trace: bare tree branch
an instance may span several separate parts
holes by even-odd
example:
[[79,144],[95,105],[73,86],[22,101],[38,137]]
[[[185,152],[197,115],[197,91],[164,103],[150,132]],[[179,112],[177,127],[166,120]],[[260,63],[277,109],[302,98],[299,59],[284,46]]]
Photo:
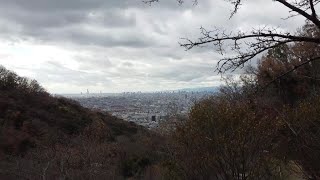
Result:
[[[225,52],[232,54],[236,53],[236,55],[229,57],[220,59],[217,70],[220,74],[230,70],[233,71],[240,67],[244,66],[244,64],[267,50],[277,47],[284,44],[289,44],[295,42],[305,42],[309,43],[320,44],[320,37],[313,37],[293,34],[286,32],[280,32],[275,28],[265,28],[254,29],[249,33],[240,32],[234,33],[219,29],[218,28],[211,31],[201,28],[201,36],[195,40],[184,38],[180,45],[187,50],[189,50],[195,47],[200,47],[208,45],[213,45],[221,55],[225,55]],[[320,21],[317,15],[315,6],[319,4],[320,0],[297,0],[293,1],[285,0],[274,0],[269,2],[278,2],[285,6],[289,11],[289,12],[294,14],[288,17],[299,16],[303,16],[307,21],[311,23],[320,31]],[[233,9],[230,18],[234,16],[238,11],[242,4],[246,0],[225,0],[233,5]],[[147,3],[158,2],[162,0],[146,0]],[[184,2],[182,0],[178,0],[179,4]]]
[[[286,6],[287,7],[291,10],[298,13],[299,14],[303,16],[307,19],[314,23],[319,29],[320,27],[320,22],[318,18],[311,15],[306,12],[306,11],[291,4],[288,1],[284,0],[275,0],[278,2]],[[312,4],[313,6],[313,1]]]
[[186,42],[179,44],[187,50],[189,50],[197,46],[201,46],[205,45],[210,44],[218,48],[218,52],[219,52],[223,55],[226,50],[232,51],[239,55],[220,59],[218,63],[217,70],[220,74],[230,70],[233,71],[240,67],[253,58],[267,50],[277,47],[281,45],[293,42],[307,42],[311,43],[320,44],[320,38],[315,38],[306,36],[294,35],[287,33],[283,33],[279,32],[275,29],[263,27],[265,28],[254,30],[250,33],[246,34],[247,33],[240,32],[232,34],[228,34],[218,29],[211,31],[201,28],[201,34],[202,36],[195,41],[188,39],[182,39]]
[[313,18],[317,18],[317,14],[314,6],[314,1],[313,0],[309,0],[310,6],[312,13]]

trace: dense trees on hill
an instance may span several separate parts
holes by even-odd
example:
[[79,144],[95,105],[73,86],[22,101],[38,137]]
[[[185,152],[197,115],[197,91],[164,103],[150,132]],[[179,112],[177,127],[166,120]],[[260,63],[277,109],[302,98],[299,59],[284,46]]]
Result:
[[[154,166],[156,167],[160,158],[158,154],[161,150],[159,145],[162,141],[160,137],[139,126],[121,120],[106,113],[96,112],[83,108],[78,103],[71,100],[60,97],[53,97],[46,92],[36,81],[21,77],[1,66],[0,71],[0,179],[113,179],[117,179],[134,178],[139,179],[148,172],[151,172]],[[149,178],[155,174],[149,173]]]
[[[311,94],[315,94],[319,90],[320,70],[320,61],[315,61],[299,66],[307,60],[305,59],[311,59],[315,57],[320,56],[319,52],[320,52],[319,46],[312,43],[301,42],[297,42],[292,44],[279,46],[268,51],[268,52],[260,61],[257,72],[256,71],[258,84],[262,86],[272,86],[274,91],[277,91],[276,95],[288,102],[293,102],[302,98],[306,97]],[[300,34],[308,34],[308,36],[319,36],[319,32],[317,28],[310,24],[306,24],[301,30]]]
[[275,106],[271,103],[265,100],[268,96],[263,98],[259,97],[252,99],[248,99],[245,95],[238,94],[240,98],[231,100],[219,95],[202,101],[195,105],[191,111],[188,119],[185,123],[178,126],[176,131],[171,134],[172,138],[171,148],[169,151],[172,155],[169,168],[173,174],[181,179],[288,179],[296,178],[309,179],[319,179],[320,175],[320,155],[320,143],[319,138],[320,120],[320,96],[315,96],[312,101],[308,100],[304,100],[295,106],[279,105]]
[[229,101],[219,97],[215,97],[204,101],[195,105],[190,114],[190,118],[185,125],[179,127],[176,133],[176,141],[180,146],[176,154],[179,159],[179,163],[186,174],[191,179],[275,179],[280,176],[278,169],[281,165],[281,160],[274,157],[274,151],[279,145],[279,141],[276,141],[277,137],[277,131],[281,128],[281,124],[277,124],[274,113],[266,111],[257,111],[257,104],[249,104],[244,98],[240,101]]
[[0,66],[0,89],[17,89],[23,91],[21,92],[38,93],[46,93],[45,89],[39,85],[37,81],[35,80],[31,80],[27,78],[18,76],[17,74],[13,72],[8,70],[2,66]]

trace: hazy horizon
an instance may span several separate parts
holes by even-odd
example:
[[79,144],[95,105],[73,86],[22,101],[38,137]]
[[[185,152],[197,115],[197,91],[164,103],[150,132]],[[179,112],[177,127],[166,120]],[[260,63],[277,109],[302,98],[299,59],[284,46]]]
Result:
[[116,92],[100,91],[95,91],[91,92],[90,89],[86,89],[82,91],[77,92],[63,93],[54,93],[52,94],[59,95],[84,95],[88,94],[87,91],[88,90],[90,95],[91,94],[97,95],[100,94],[114,94],[131,93],[158,93],[169,92],[167,93],[173,92],[177,92],[182,91],[189,92],[193,91],[196,92],[211,91],[215,91],[221,86],[214,86],[210,87],[190,87],[179,89],[171,89],[163,90],[145,91],[128,91]]

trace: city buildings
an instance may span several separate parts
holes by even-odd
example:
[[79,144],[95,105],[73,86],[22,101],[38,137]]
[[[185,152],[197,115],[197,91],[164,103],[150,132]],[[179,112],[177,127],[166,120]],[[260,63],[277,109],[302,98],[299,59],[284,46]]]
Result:
[[166,120],[171,116],[176,114],[183,115],[187,115],[187,114],[194,103],[213,94],[213,92],[203,91],[205,92],[195,92],[180,91],[176,92],[168,92],[146,93],[130,93],[108,94],[89,94],[89,93],[76,96],[68,96],[79,102],[83,106],[91,109],[95,109],[108,112],[113,115],[128,121],[134,122],[141,125],[151,128],[157,127],[160,121]]

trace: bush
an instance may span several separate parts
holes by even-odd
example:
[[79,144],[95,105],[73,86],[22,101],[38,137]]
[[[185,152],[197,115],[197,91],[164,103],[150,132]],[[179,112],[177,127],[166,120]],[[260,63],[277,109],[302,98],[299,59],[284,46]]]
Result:
[[320,179],[320,96],[315,96],[302,102],[296,107],[286,107],[282,115],[283,121],[286,122],[286,130],[284,136],[286,136],[287,144],[287,150],[288,158],[294,161],[302,170],[306,179]]
[[231,102],[219,97],[213,97],[213,98],[205,100],[195,105],[191,111],[189,120],[183,125],[177,129],[175,137],[176,147],[178,151],[175,154],[179,165],[190,179],[265,179],[277,177],[281,175],[276,171],[281,165],[278,160],[273,156],[274,150],[278,145],[277,136],[277,132],[281,124],[276,120],[274,112],[260,111],[257,106],[248,102],[244,101]]
[[123,162],[123,167],[122,172],[123,170],[123,175],[126,177],[133,177],[142,176],[142,174],[147,166],[149,166],[151,163],[149,159],[144,157],[132,157]]

